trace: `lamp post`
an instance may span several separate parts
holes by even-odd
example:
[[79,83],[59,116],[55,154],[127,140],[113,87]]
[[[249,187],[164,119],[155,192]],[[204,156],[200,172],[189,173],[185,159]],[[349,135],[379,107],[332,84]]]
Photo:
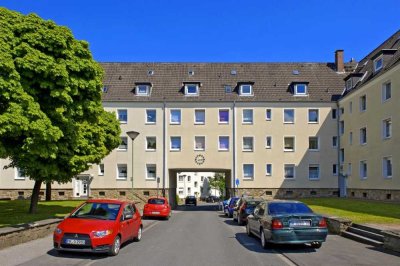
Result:
[[131,139],[132,141],[132,157],[131,174],[132,190],[132,195],[133,197],[134,181],[133,179],[134,175],[134,166],[133,168],[134,162],[134,141],[139,134],[139,132],[133,131],[128,131],[127,134]]

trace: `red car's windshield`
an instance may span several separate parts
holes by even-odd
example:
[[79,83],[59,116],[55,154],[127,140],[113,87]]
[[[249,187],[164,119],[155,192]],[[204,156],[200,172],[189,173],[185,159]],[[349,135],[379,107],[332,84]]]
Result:
[[163,199],[155,198],[153,199],[149,199],[148,202],[150,204],[154,204],[161,205],[165,204],[165,200]]
[[115,220],[117,217],[121,205],[119,204],[110,203],[86,202],[77,210],[69,217],[74,218],[97,219],[106,220]]

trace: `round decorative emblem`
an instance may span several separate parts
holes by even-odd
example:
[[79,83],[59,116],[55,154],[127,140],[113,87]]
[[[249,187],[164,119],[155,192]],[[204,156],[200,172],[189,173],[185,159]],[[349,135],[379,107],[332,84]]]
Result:
[[198,154],[195,158],[195,162],[197,165],[201,165],[205,162],[205,158],[204,155],[199,154],[199,156]]

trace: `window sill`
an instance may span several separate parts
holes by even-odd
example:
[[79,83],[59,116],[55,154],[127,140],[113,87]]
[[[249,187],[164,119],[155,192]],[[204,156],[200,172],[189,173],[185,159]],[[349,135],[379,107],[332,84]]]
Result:
[[319,121],[314,122],[310,121],[308,121],[308,124],[319,124]]
[[229,152],[229,149],[220,149],[217,151],[222,152]]
[[98,174],[98,176],[104,176],[104,174]]
[[294,148],[293,150],[285,149],[284,152],[294,152]]
[[180,152],[182,150],[178,149],[180,150],[176,149],[171,149],[170,152]]
[[147,149],[144,151],[149,152],[156,152],[156,149]]
[[156,125],[156,122],[145,122],[145,125]]
[[218,124],[223,125],[228,125],[230,123],[228,122],[218,122]]
[[126,149],[117,149],[118,152],[126,152],[128,150]]
[[295,177],[291,178],[288,178],[284,177],[284,180],[287,181],[294,181],[297,179]]
[[119,121],[120,124],[127,124],[127,121]]
[[24,181],[27,179],[25,178],[14,178],[15,181]]
[[119,181],[127,181],[127,177],[117,177],[116,180]]
[[156,181],[156,178],[150,178],[146,177],[145,180],[148,181]]
[[284,122],[284,124],[294,124],[294,122]]
[[309,178],[309,181],[320,181],[320,178]]
[[205,125],[205,122],[195,122],[194,125]]
[[310,149],[307,151],[312,152],[318,152],[321,150],[317,149]]
[[194,151],[205,151],[205,149],[194,149]]

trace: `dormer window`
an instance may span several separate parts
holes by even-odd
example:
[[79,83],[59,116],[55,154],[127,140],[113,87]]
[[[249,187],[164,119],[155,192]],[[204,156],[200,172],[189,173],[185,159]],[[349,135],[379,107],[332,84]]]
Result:
[[349,78],[346,82],[346,89],[348,90],[352,88],[353,87],[352,82],[352,78]]
[[242,96],[253,96],[253,89],[251,84],[242,84],[241,83],[240,88],[239,94]]
[[185,88],[184,86],[185,91],[185,95],[188,96],[198,96],[199,94],[199,84],[185,84]]
[[141,96],[149,96],[150,94],[151,85],[149,84],[137,84],[136,87],[136,95]]
[[304,96],[308,95],[307,88],[308,87],[306,83],[298,83],[294,85],[294,95],[297,96]]
[[376,72],[380,70],[381,68],[382,70],[383,64],[383,59],[384,58],[380,57],[374,60],[374,71]]

